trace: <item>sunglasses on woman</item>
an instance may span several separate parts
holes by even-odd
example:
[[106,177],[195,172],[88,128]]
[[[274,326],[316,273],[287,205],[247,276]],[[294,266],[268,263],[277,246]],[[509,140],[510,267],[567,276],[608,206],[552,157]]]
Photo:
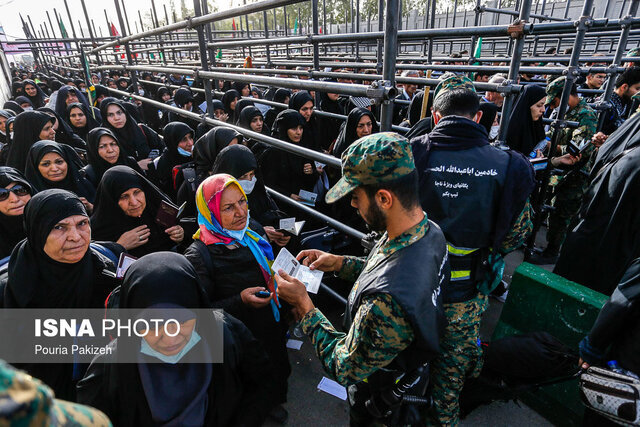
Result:
[[25,196],[30,194],[30,190],[26,187],[18,184],[9,189],[4,188],[0,188],[0,202],[7,200],[9,197],[9,193],[12,192],[17,196],[20,197]]

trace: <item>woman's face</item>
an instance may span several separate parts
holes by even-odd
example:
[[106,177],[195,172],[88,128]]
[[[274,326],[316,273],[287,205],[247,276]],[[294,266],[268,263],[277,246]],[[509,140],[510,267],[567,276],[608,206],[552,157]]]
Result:
[[144,338],[148,345],[154,350],[167,356],[172,356],[179,353],[189,341],[196,324],[196,319],[192,319],[181,323],[179,328],[174,322],[169,322],[164,325],[159,325],[156,332],[155,327],[145,335]]
[[98,76],[97,75],[93,75],[95,76],[92,76],[92,82],[95,86],[95,84],[99,84],[100,82],[100,80]]
[[126,115],[122,109],[118,105],[112,104],[107,107],[107,120],[114,128],[119,129],[123,128],[125,125],[127,120]]
[[37,92],[37,88],[34,86],[30,84],[26,84],[28,85],[25,85],[24,89],[27,95],[31,97],[36,96]]
[[81,215],[73,215],[62,220],[56,224],[50,232],[48,236],[43,251],[52,259],[58,262],[71,264],[79,262],[84,256],[89,247],[91,236],[91,229],[88,217]]
[[237,138],[233,138],[229,143],[228,146],[236,145],[238,144],[238,140]]
[[66,101],[65,101],[67,106],[73,103],[79,102],[79,100],[75,92],[76,91],[69,91],[67,95]]
[[23,102],[25,103],[20,104],[21,108],[22,108],[26,111],[31,110],[33,110],[33,108],[32,104],[28,102]]
[[250,170],[241,176],[236,179],[239,181],[244,180],[248,181],[252,180],[255,176],[255,170]]
[[299,113],[304,117],[307,122],[309,121],[313,112],[313,101],[309,101],[306,103],[300,108]]
[[165,102],[169,101],[171,99],[171,95],[170,94],[165,92],[165,93],[162,94],[162,101]]
[[233,111],[235,111],[235,107],[238,100],[238,98],[236,98],[232,101],[231,101],[230,105],[230,109]]
[[117,85],[116,85],[115,81],[109,81],[108,83],[108,87],[114,89],[118,89]]
[[14,191],[8,191],[8,197],[0,202],[0,213],[7,216],[15,216],[22,215],[26,204],[30,200],[31,196],[28,190],[28,188],[21,184],[13,182],[3,188],[8,189],[14,189]]
[[260,116],[255,116],[252,120],[250,124],[251,129],[256,132],[261,133],[263,128],[263,118]]
[[98,155],[107,162],[112,165],[116,164],[120,153],[119,147],[115,139],[108,135],[104,135],[99,139],[98,150]]
[[250,94],[251,93],[249,85],[247,85],[242,89],[241,94],[241,96],[244,97],[248,97]]
[[363,137],[371,134],[372,132],[372,126],[373,124],[371,119],[368,115],[364,115],[364,116],[360,118],[356,128],[356,134],[358,138],[362,138]]
[[302,125],[299,125],[293,128],[287,129],[287,134],[290,140],[294,143],[299,143],[302,137],[303,132],[303,128]]
[[327,93],[327,97],[331,100],[333,101],[337,101],[339,97],[339,94],[335,93]]
[[543,115],[545,110],[545,105],[544,105],[546,98],[547,97],[544,97],[536,103],[530,107],[532,120],[535,121],[539,120]]
[[244,229],[247,221],[248,209],[247,199],[236,185],[230,185],[222,193],[220,205],[220,221],[223,228],[230,230],[240,230]]
[[180,141],[178,144],[178,147],[190,153],[192,152],[194,141],[193,142],[193,137],[191,133],[187,133]]
[[85,115],[82,109],[75,107],[77,108],[72,108],[69,114],[69,118],[72,125],[77,128],[82,128],[87,125],[87,120]]
[[143,213],[146,206],[146,198],[144,193],[142,189],[138,188],[131,188],[120,195],[118,202],[119,206],[126,215],[132,217],[140,217]]
[[6,133],[6,126],[7,118],[3,116],[0,116],[0,131],[3,131],[1,132]]
[[66,160],[57,153],[53,152],[49,152],[42,157],[38,165],[39,171],[42,177],[52,182],[58,182],[64,180],[67,175],[68,166]]

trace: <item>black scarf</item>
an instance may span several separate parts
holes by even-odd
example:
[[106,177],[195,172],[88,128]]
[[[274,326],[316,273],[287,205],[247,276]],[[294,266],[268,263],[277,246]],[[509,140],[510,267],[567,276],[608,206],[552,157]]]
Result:
[[9,278],[7,284],[7,292],[12,297],[4,300],[6,308],[89,308],[93,287],[93,275],[94,271],[91,250],[87,250],[82,260],[74,264],[61,263],[53,260],[44,251],[45,243],[53,227],[63,219],[76,215],[88,216],[82,203],[77,196],[65,190],[52,189],[39,192],[28,202],[24,212],[24,224],[27,237],[13,251],[9,265]]
[[40,140],[40,133],[47,123],[55,123],[55,118],[51,117],[43,112],[35,111],[29,111],[18,114],[14,122],[14,134],[8,155],[6,165],[14,168],[24,173],[29,150],[33,144]]
[[[309,120],[304,123],[304,130],[301,142],[301,146],[317,151],[321,151],[320,141],[317,140],[317,135],[319,131],[316,120],[316,116],[312,114]],[[315,103],[308,91],[298,91],[292,95],[289,101],[289,108],[299,112],[302,107],[309,102]]]
[[170,179],[172,170],[176,166],[187,162],[191,160],[191,157],[185,157],[178,152],[178,145],[182,138],[184,138],[189,132],[193,136],[193,130],[187,124],[180,122],[172,122],[165,126],[163,131],[166,148],[158,161],[156,168],[156,173],[158,178],[163,181]]
[[241,145],[235,145],[224,148],[218,155],[213,166],[213,174],[227,173],[237,179],[251,170],[255,171],[256,183],[252,192],[247,195],[251,217],[257,221],[262,225],[271,225],[274,220],[274,211],[277,211],[277,206],[266,191],[261,173],[254,155],[248,147]]
[[[79,103],[73,103],[68,106],[64,118],[74,133],[84,140],[86,143],[87,139],[87,134],[93,129],[100,126],[98,122],[93,116],[92,111],[83,104],[78,102]],[[72,123],[70,119],[71,110],[75,108],[80,109],[84,114],[86,118],[86,125],[81,128],[75,127]]]
[[33,109],[33,104],[31,100],[26,96],[24,95],[22,95],[15,98],[15,101],[22,106],[24,104],[29,104]]
[[481,102],[479,107],[483,114],[479,122],[479,124],[483,126],[487,131],[487,133],[490,133],[492,127],[499,109],[497,105],[493,103],[489,102]]
[[216,127],[208,132],[196,141],[193,150],[193,156],[199,183],[208,176],[219,153],[228,146],[233,139],[237,137],[238,144],[242,144],[242,135],[235,130],[225,127]]
[[[186,363],[178,363],[174,365],[162,363],[144,363],[148,356],[139,354],[140,363],[136,364],[114,364],[111,373],[114,382],[119,384],[118,402],[119,406],[118,411],[123,413],[123,419],[134,419],[136,414],[150,413],[149,423],[172,426],[185,425],[205,425],[207,412],[216,403],[208,401],[213,377],[212,364]],[[127,271],[121,288],[120,307],[130,309],[142,309],[153,307],[174,306],[193,309],[209,308],[210,304],[193,266],[184,256],[169,252],[160,252],[147,255],[134,263]],[[207,335],[199,325],[210,324],[214,317],[197,317],[196,328],[203,339],[184,358],[195,352],[208,352]],[[118,355],[122,352],[139,352],[140,338],[118,338]]]
[[516,102],[512,113],[510,117],[505,140],[507,144],[510,148],[528,156],[537,144],[545,138],[544,125],[541,118],[534,122],[531,116],[531,107],[546,96],[545,88],[537,85],[527,85]]
[[[118,165],[126,165],[140,172],[138,164],[132,157],[126,156],[115,134],[109,129],[102,127],[97,127],[89,132],[87,136],[87,156],[88,164],[91,168],[94,176],[92,178],[96,184],[101,180],[104,173],[113,166]],[[98,152],[98,148],[100,143],[100,139],[106,135],[114,139],[118,145],[120,151],[116,164],[112,165],[101,157]]]
[[79,102],[86,106],[87,108],[91,107],[87,99],[83,93],[78,89],[72,86],[66,85],[58,89],[56,100],[55,109],[55,113],[60,117],[64,117],[67,109],[67,104],[66,102],[69,92],[74,92]]
[[240,99],[240,94],[234,89],[230,89],[225,92],[221,100],[224,106],[226,112],[229,116],[230,121],[233,117],[235,111],[231,109],[231,103],[235,100]]
[[[244,128],[249,130],[253,130],[251,127],[251,123],[254,118],[259,116],[264,118],[261,112],[257,107],[253,106],[248,106],[244,108],[240,114],[237,125]],[[267,135],[266,126],[263,125],[262,132],[260,133]]]
[[[38,142],[31,147],[27,160],[25,175],[37,191],[41,191],[54,188],[63,189],[74,193],[80,197],[85,197],[89,202],[93,202],[95,195],[95,189],[91,183],[86,179],[80,171],[83,166],[80,159],[73,149],[67,145],[58,143],[51,141],[44,140]],[[43,157],[47,154],[52,152],[56,153],[62,157],[67,164],[67,172],[66,176],[62,181],[56,182],[49,181],[41,175],[38,166]]]
[[235,107],[232,123],[237,125],[239,121],[241,113],[243,109],[249,106],[255,106],[255,102],[250,99],[244,98],[238,100]]
[[[27,97],[31,102],[34,109],[40,108],[45,106],[45,98],[47,97],[43,90],[32,80],[23,80],[23,96]],[[37,93],[33,97],[28,95],[26,90],[24,89],[26,85],[30,85],[36,88]]]
[[38,108],[38,111],[43,112],[51,117],[55,118],[57,125],[55,140],[56,142],[69,145],[69,146],[82,149],[86,149],[86,143],[83,139],[76,135],[69,124],[51,108],[46,107]]
[[[123,233],[139,226],[147,225],[151,233],[147,243],[128,252],[134,256],[139,257],[149,253],[164,250],[168,250],[175,245],[169,238],[162,227],[155,222],[156,215],[162,200],[171,203],[168,197],[149,181],[134,170],[126,166],[114,166],[105,172],[98,187],[95,202],[94,212],[91,218],[92,232],[94,240],[117,241]],[[139,188],[144,192],[146,200],[146,207],[141,217],[137,218],[127,216],[118,205],[118,201],[122,193],[132,188]]]
[[361,118],[368,116],[372,122],[372,133],[376,133],[380,131],[374,115],[372,112],[365,108],[357,107],[352,109],[348,116],[344,126],[341,131],[337,139],[332,152],[333,155],[339,158],[341,157],[343,153],[352,143],[358,139],[356,131],[357,130],[357,126]]
[[[8,216],[0,213],[0,259],[4,258],[10,255],[13,249],[17,243],[26,237],[23,225],[23,215]],[[0,169],[0,188],[4,188],[13,183],[17,183],[29,189],[33,195],[34,191],[25,177],[16,169],[2,166]]]
[[10,110],[14,112],[17,115],[25,111],[18,103],[12,100],[8,100],[3,106],[3,110]]
[[[113,131],[124,152],[125,155],[130,156],[136,159],[140,159],[146,157],[150,150],[145,135],[136,121],[132,117],[125,107],[123,102],[114,98],[110,97],[104,99],[100,105],[100,111],[103,118],[102,126]],[[122,128],[117,129],[108,122],[107,115],[107,110],[110,105],[116,105],[122,110],[126,117],[126,123]]]
[[636,147],[640,144],[640,114],[635,114],[625,121],[625,123],[613,133],[609,137],[603,145],[598,150],[594,165],[591,171],[591,179],[593,180],[602,167],[625,150]]

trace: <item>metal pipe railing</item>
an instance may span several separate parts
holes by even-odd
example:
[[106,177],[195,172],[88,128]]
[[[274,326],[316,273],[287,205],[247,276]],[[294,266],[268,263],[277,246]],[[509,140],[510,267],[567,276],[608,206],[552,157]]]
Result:
[[121,96],[129,97],[151,105],[162,110],[169,111],[182,116],[197,120],[210,125],[217,126],[222,126],[232,128],[248,138],[270,145],[288,152],[321,162],[329,166],[340,168],[341,164],[338,158],[303,147],[299,146],[268,136],[234,125],[191,112],[172,106],[138,95],[114,89],[108,88],[109,92]]
[[260,12],[276,7],[279,7],[302,2],[307,0],[265,0],[253,4],[236,7],[224,11],[212,13],[162,26],[133,35],[119,38],[115,41],[109,42],[101,45],[93,49],[90,53],[95,53],[101,50],[131,41],[140,39],[147,37],[187,28],[189,29],[212,22],[219,21],[251,13]]

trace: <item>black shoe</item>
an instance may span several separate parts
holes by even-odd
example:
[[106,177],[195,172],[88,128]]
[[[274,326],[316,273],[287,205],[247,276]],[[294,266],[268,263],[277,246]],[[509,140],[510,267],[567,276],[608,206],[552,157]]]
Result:
[[269,415],[272,419],[280,424],[285,424],[288,419],[288,415],[289,417],[288,411],[281,405],[277,405],[279,406],[274,407],[269,414]]
[[534,254],[530,256],[527,260],[529,263],[537,265],[544,265],[555,264],[558,259],[558,252],[546,250],[540,254]]

